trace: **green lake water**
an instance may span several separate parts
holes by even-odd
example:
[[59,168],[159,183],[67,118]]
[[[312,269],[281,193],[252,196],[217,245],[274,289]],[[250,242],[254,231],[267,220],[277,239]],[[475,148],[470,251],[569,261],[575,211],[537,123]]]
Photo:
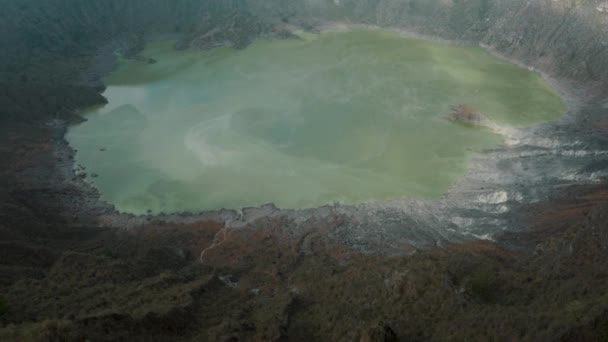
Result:
[[255,206],[271,202],[282,208],[312,207],[334,202],[355,203],[405,197],[438,197],[466,172],[468,163],[477,152],[500,145],[502,138],[488,130],[456,124],[445,120],[451,105],[467,104],[476,107],[498,124],[519,127],[559,118],[566,109],[559,96],[537,74],[495,59],[479,48],[457,46],[406,38],[384,30],[353,30],[305,36],[304,40],[258,41],[243,50],[223,48],[206,51],[174,51],[172,42],[152,43],[142,55],[158,60],[154,65],[136,61],[121,61],[118,69],[106,79],[108,105],[87,112],[88,121],[69,130],[67,139],[77,151],[77,162],[87,167],[87,172],[99,176],[89,178],[105,199],[120,210],[133,213],[190,211]]

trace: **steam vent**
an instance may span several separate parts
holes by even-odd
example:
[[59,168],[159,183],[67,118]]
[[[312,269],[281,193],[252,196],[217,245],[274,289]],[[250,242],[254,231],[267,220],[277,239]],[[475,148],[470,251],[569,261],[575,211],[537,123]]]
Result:
[[604,341],[608,335],[608,1],[552,0],[4,0],[0,12],[0,81],[0,341]]

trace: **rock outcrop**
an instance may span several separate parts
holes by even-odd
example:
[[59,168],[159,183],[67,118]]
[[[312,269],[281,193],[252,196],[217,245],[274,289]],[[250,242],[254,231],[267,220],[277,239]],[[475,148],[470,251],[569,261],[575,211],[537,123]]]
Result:
[[473,126],[488,126],[489,120],[477,109],[469,105],[452,106],[452,112],[448,115],[448,119],[452,121],[461,123]]

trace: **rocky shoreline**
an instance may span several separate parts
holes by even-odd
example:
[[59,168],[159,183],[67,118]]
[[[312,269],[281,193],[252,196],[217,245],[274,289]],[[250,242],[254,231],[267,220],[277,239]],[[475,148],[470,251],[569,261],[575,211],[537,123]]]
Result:
[[[402,249],[407,253],[413,248],[428,248],[455,242],[481,240],[498,240],[501,233],[509,230],[517,215],[513,215],[510,208],[548,198],[553,191],[550,184],[522,184],[515,186],[520,180],[510,178],[509,174],[503,174],[495,165],[512,161],[514,150],[534,148],[534,140],[551,139],[538,136],[540,131],[546,136],[565,120],[576,115],[587,100],[578,96],[571,85],[543,74],[564,98],[568,106],[568,112],[562,120],[523,130],[516,143],[496,149],[501,152],[488,151],[481,153],[462,180],[458,181],[440,200],[401,199],[353,205],[334,204],[316,208],[297,210],[285,210],[277,208],[271,203],[257,208],[227,209],[194,213],[181,213],[157,215],[135,215],[117,212],[112,205],[101,201],[99,194],[88,182],[74,174],[75,167],[68,162],[56,165],[67,180],[70,176],[84,197],[77,201],[81,207],[73,206],[74,217],[86,212],[82,220],[91,220],[94,216],[103,217],[99,221],[101,226],[131,228],[143,227],[150,222],[187,223],[211,220],[226,222],[228,227],[238,229],[254,225],[257,220],[271,217],[289,222],[293,231],[306,231],[307,223],[319,220],[330,220],[338,216],[346,218],[346,223],[341,227],[335,227],[332,238],[359,251],[377,253]],[[108,66],[115,65],[115,57],[111,47],[124,46],[124,42],[116,42],[101,49],[92,67],[85,74],[89,79],[100,80],[112,70]],[[72,160],[74,152],[62,136],[54,139],[57,153],[64,160]],[[372,26],[352,25],[332,22],[319,24],[307,30],[322,31]],[[411,37],[425,38],[410,31],[399,31]],[[509,179],[509,184],[494,183],[495,178]],[[459,41],[440,40],[452,44],[463,44]],[[560,143],[558,138],[553,143],[557,149]],[[75,202],[71,193],[66,201]],[[151,37],[149,41],[157,40],[159,37]],[[546,170],[537,170],[541,175]],[[531,186],[536,189],[529,192]],[[528,191],[519,191],[524,187]]]

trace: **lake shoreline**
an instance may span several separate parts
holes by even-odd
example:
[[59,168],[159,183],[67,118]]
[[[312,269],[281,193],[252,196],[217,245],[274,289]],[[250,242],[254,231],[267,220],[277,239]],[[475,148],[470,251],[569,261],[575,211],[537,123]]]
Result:
[[[484,194],[492,194],[500,191],[491,187],[480,186],[478,181],[471,181],[484,163],[484,156],[480,156],[464,177],[451,187],[440,199],[427,201],[401,199],[361,205],[328,205],[316,208],[287,210],[279,209],[272,204],[263,205],[258,207],[237,209],[225,209],[213,211],[203,211],[196,213],[187,212],[183,213],[152,215],[137,215],[121,213],[114,210],[112,205],[106,203],[107,209],[103,226],[117,226],[134,228],[152,221],[158,221],[170,223],[183,222],[222,218],[236,227],[242,227],[251,222],[251,217],[278,216],[297,221],[307,220],[317,216],[319,212],[337,212],[351,217],[353,221],[361,220],[379,210],[388,210],[393,212],[392,216],[405,218],[420,211],[435,212],[431,207],[441,208],[446,206],[451,201],[462,202],[466,204],[469,200],[462,198]],[[481,235],[466,233],[441,233],[449,238],[443,242],[454,241],[478,240]],[[430,225],[429,236],[434,236],[433,230],[442,225],[450,229],[461,229],[458,224],[454,224],[448,214],[440,221]],[[565,83],[551,78],[558,84],[563,84],[559,94],[567,93],[576,98],[575,92],[567,92],[572,89]],[[91,184],[84,182],[80,185],[85,189],[92,188]],[[509,213],[505,212],[500,215],[506,217],[505,222],[510,222]],[[430,217],[422,218],[418,217],[419,222],[429,221]],[[64,139],[57,143],[65,143],[64,148],[71,149]],[[332,24],[320,27],[325,29],[335,28]],[[500,208],[504,203],[495,203],[491,205]],[[97,72],[101,73],[108,67],[98,68]],[[572,109],[568,112],[575,116],[577,111]],[[375,222],[373,226],[382,226],[382,222]],[[434,246],[436,238],[432,238],[429,242]],[[426,242],[417,247],[429,246]],[[70,165],[69,172],[73,172],[74,168]],[[440,41],[450,42],[450,40],[440,39]],[[114,58],[107,53],[106,58]],[[390,240],[381,239],[386,243]],[[423,38],[419,34],[416,38]],[[467,186],[467,182],[473,183]],[[462,210],[457,208],[456,212]],[[431,217],[435,216],[434,212]],[[541,124],[545,126],[549,124]]]

